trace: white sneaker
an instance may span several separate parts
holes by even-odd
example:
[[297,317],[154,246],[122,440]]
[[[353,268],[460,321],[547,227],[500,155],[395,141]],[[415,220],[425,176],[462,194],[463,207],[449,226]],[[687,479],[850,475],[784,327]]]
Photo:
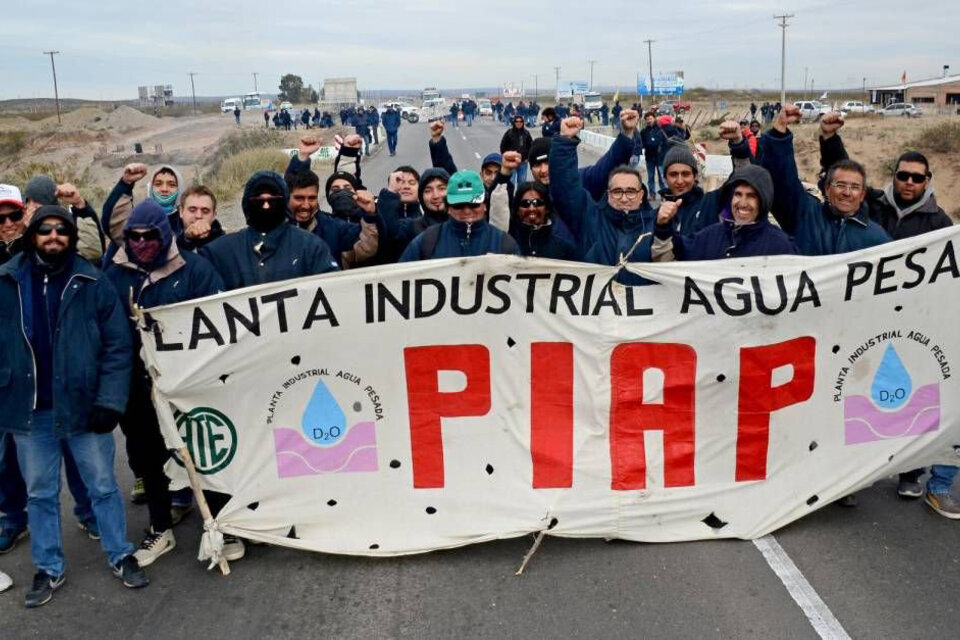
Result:
[[169,529],[159,533],[155,532],[152,527],[147,531],[147,535],[143,540],[134,555],[141,568],[145,567],[155,562],[159,557],[175,548],[176,542],[172,530]]
[[245,545],[242,540],[234,536],[228,534],[224,534],[224,544],[222,550],[223,557],[229,562],[240,560],[245,556]]
[[12,579],[6,574],[0,571],[0,592],[3,592],[12,587],[13,583]]

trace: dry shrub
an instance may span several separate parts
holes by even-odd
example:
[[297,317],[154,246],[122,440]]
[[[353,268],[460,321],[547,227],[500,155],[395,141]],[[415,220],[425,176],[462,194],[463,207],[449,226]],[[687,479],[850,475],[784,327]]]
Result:
[[247,180],[257,171],[266,170],[277,172],[282,175],[289,161],[288,157],[277,148],[251,148],[234,153],[218,162],[216,169],[207,174],[205,183],[215,194],[218,200],[226,202],[240,195]]
[[912,142],[910,148],[923,152],[950,153],[960,153],[960,122],[947,121],[924,128]]
[[66,162],[62,163],[33,161],[28,163],[19,165],[6,170],[0,177],[0,183],[13,184],[23,188],[32,177],[39,174],[45,174],[50,176],[59,184],[68,182],[74,184],[87,200],[96,207],[104,202],[106,195],[106,190],[98,185],[89,165],[80,170],[75,162]]

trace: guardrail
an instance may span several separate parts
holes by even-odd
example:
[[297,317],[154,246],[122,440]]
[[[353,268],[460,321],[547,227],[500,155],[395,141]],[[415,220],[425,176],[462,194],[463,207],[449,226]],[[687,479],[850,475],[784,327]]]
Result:
[[[718,177],[724,179],[732,172],[732,162],[729,155],[713,154],[707,154],[701,166],[701,172],[703,176]],[[585,130],[581,130],[579,134],[582,143],[604,152],[610,149],[616,137]],[[645,171],[645,160],[641,157],[637,166],[639,170]]]

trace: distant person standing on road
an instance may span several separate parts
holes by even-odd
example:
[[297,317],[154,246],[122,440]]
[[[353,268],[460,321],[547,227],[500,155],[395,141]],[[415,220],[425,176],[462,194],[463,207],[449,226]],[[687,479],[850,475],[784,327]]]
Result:
[[619,102],[620,101],[616,101],[613,107],[610,112],[611,117],[612,116],[614,127],[619,133],[620,130],[620,121],[619,117],[622,110],[622,108]]
[[395,156],[398,139],[398,130],[401,125],[401,113],[395,109],[391,104],[384,113],[381,120],[386,133],[389,156]]
[[241,111],[239,107],[240,106],[235,106],[233,113],[235,118],[236,124],[239,128],[240,124],[240,119]]
[[526,181],[526,175],[527,171],[526,164],[533,141],[531,134],[525,127],[524,118],[521,114],[517,113],[512,120],[512,126],[504,135],[501,140],[500,149],[501,154],[511,151],[518,151],[521,155],[521,164],[514,173],[515,184],[519,184]]
[[373,138],[373,142],[378,145],[380,144],[379,137],[380,116],[375,106],[371,104],[368,109],[368,113],[367,115]]
[[458,103],[454,102],[451,106],[449,110],[452,126],[459,127],[458,118],[459,111],[459,107]]
[[653,113],[649,111],[645,116],[645,126],[640,132],[640,139],[647,171],[647,177],[648,193],[657,193],[655,186],[657,178],[662,189],[664,185],[663,173],[659,163],[661,146],[666,142],[666,138]]
[[265,128],[269,128],[269,124],[270,120],[269,112],[268,110],[264,110],[263,117],[265,125]]

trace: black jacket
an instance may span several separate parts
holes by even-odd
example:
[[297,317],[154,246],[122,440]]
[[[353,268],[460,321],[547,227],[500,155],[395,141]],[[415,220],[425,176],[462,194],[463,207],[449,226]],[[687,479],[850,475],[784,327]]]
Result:
[[516,151],[520,153],[523,161],[527,161],[529,154],[530,148],[533,142],[533,139],[530,133],[525,127],[518,130],[512,124],[501,139],[500,150],[501,154],[510,151]]

